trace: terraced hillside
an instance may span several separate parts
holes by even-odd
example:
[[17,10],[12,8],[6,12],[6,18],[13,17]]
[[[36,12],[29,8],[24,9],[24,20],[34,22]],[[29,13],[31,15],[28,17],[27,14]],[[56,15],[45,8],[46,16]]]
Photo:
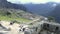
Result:
[[23,23],[26,22],[24,23],[29,22],[33,20],[38,18],[38,16],[32,14],[22,10],[16,9],[18,10],[14,9],[7,9],[5,8],[3,9],[4,8],[0,9],[0,20],[12,21],[16,20],[15,21],[21,22],[19,23]]
[[24,14],[25,12],[21,10],[11,9],[0,9],[0,20],[5,20],[9,21],[16,20],[22,22],[28,22],[32,20],[30,20],[25,18],[24,19],[20,13]]

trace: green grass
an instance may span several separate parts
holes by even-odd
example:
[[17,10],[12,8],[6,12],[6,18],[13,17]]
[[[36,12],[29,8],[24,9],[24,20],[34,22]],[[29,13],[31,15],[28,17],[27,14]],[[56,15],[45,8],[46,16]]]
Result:
[[18,18],[11,17],[13,18],[6,16],[0,16],[0,20],[9,21],[17,20],[18,21],[22,23],[23,22],[29,22],[32,21],[25,18],[20,17]]
[[21,23],[27,23],[31,21],[33,21],[22,17],[21,15],[27,13],[25,11],[21,10],[17,10],[13,9],[12,12],[10,9],[6,10],[2,9],[1,11],[0,9],[0,20],[9,21],[14,21],[15,20]]

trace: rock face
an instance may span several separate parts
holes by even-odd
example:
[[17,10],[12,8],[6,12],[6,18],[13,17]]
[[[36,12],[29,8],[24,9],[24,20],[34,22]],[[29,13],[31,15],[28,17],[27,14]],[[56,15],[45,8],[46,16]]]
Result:
[[0,0],[0,8],[10,8],[17,9],[26,10],[26,9],[23,5],[19,4],[21,5],[16,4],[13,4],[9,2],[6,1],[8,0]]

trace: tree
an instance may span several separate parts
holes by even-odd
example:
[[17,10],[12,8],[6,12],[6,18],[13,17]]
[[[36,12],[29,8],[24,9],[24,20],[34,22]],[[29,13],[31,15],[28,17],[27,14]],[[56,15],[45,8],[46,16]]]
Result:
[[55,18],[51,16],[49,16],[48,19],[49,22],[55,22]]
[[7,11],[6,14],[7,15],[11,15],[11,13]]

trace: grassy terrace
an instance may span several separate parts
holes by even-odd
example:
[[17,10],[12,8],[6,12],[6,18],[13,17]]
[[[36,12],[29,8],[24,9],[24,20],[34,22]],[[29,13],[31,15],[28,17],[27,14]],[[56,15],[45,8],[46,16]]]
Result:
[[17,18],[11,17],[13,18],[6,16],[0,16],[0,20],[9,21],[17,20],[18,21],[22,23],[23,22],[29,22],[32,21],[21,17]]
[[21,23],[27,23],[31,21],[33,21],[25,18],[24,17],[23,15],[27,13],[26,12],[22,10],[10,9],[5,9],[7,8],[0,10],[0,20],[9,21],[14,21],[15,20]]

